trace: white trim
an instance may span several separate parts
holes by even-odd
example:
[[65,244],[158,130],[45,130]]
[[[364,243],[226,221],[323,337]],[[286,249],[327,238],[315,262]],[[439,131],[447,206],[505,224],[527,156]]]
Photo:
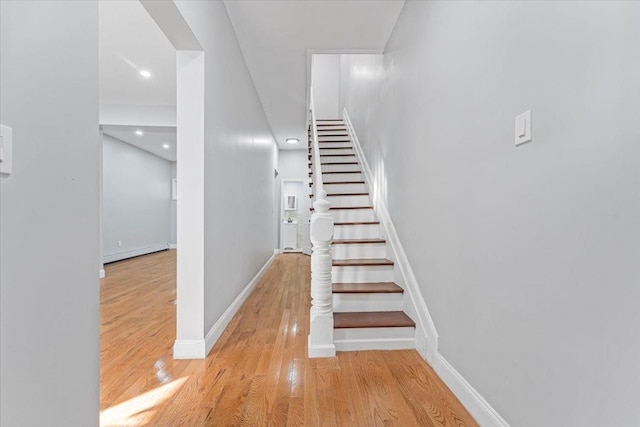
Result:
[[274,249],[274,255],[277,255],[282,253],[282,250],[280,249]]
[[106,255],[103,256],[103,263],[108,263],[117,261],[138,256],[166,250],[170,247],[167,243],[163,243],[149,246]]
[[362,167],[365,180],[372,194],[374,207],[395,257],[396,264],[404,282],[407,293],[417,319],[416,330],[416,348],[423,358],[431,363],[438,349],[438,333],[416,279],[385,204],[378,195],[373,192],[373,175],[363,151],[346,109],[346,107],[343,111],[343,116],[347,130],[350,135],[356,154]]
[[198,340],[175,340],[173,348],[173,359],[204,359],[207,353],[205,350],[205,339],[200,339]]
[[430,363],[438,375],[449,388],[456,396],[476,421],[482,426],[511,427],[487,401],[476,391],[454,367],[438,352]]
[[104,268],[101,268],[99,271],[99,278],[101,278],[101,279],[106,277],[106,273]]
[[211,350],[233,317],[241,307],[244,302],[253,290],[261,277],[271,265],[275,259],[276,254],[274,253],[247,285],[238,296],[215,323],[206,335],[204,342],[205,357]]
[[173,243],[170,243],[169,245],[169,249],[177,249],[177,244]]

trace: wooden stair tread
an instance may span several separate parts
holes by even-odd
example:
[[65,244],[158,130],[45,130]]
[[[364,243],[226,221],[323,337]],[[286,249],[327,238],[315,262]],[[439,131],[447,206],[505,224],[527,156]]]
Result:
[[388,312],[354,312],[334,313],[334,328],[338,329],[347,328],[370,328],[393,327],[415,327],[415,322],[402,311],[390,311]]
[[337,239],[333,241],[333,244],[369,244],[386,243],[386,239],[374,238],[370,238],[366,239]]
[[333,289],[333,293],[404,293],[403,289],[393,282],[381,282],[377,283],[335,283],[332,285]]
[[[357,193],[327,193],[327,197],[346,196],[367,196],[370,194],[367,192],[359,192]],[[316,196],[313,194],[309,194],[310,199]]]
[[[325,174],[332,174],[349,173],[361,173],[361,171],[325,171],[327,172],[322,172],[323,176]],[[309,172],[310,175],[314,173],[313,172]]]
[[367,192],[359,192],[355,193],[327,193],[327,197],[332,196],[366,196],[370,194]]
[[320,154],[320,157],[355,157],[356,155],[355,153],[351,153],[347,154],[346,153],[342,154]]
[[[329,210],[349,210],[368,209],[373,209],[373,206],[349,206],[347,207],[330,207]],[[315,209],[313,206],[309,209],[312,211],[316,210]]]
[[[327,152],[327,150],[353,150],[353,146],[351,145],[348,145],[344,146],[336,146],[338,147],[332,146],[325,146],[319,147],[320,152]],[[313,151],[312,147],[309,144],[308,149],[308,153],[312,153]],[[341,141],[340,144],[350,144],[350,142],[348,141]]]
[[340,222],[334,223],[334,226],[343,226],[362,225],[379,225],[381,221],[367,221],[363,222]]
[[[340,153],[336,154],[320,154],[320,157],[354,157],[357,155],[354,153]],[[308,157],[310,158],[314,155],[312,154],[308,154]]]
[[[348,184],[365,184],[365,181],[338,181],[336,182],[324,182],[324,186],[329,185]],[[309,182],[309,187],[313,186],[313,182]]]
[[343,139],[341,140],[330,140],[318,141],[318,143],[322,144],[341,143],[349,143],[351,142],[350,139]]
[[[370,194],[367,192],[360,192],[358,193],[327,193],[327,197],[350,196],[367,196]],[[315,198],[315,194],[309,194],[310,199],[311,198]]]
[[357,162],[322,162],[319,164],[324,165],[356,165],[359,163]]
[[360,266],[387,266],[394,265],[394,262],[385,258],[368,258],[366,259],[351,259],[333,260],[332,263],[333,266],[341,267]]

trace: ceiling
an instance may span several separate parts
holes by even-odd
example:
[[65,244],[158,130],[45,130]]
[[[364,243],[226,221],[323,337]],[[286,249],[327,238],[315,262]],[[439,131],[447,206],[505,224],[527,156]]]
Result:
[[[155,106],[176,106],[176,51],[138,0],[100,0],[99,5],[99,87],[100,104]],[[157,155],[170,161],[176,161],[176,128],[171,127],[116,126],[101,126],[105,134]],[[145,78],[140,75],[141,70],[149,71],[151,77]],[[141,130],[143,135],[136,135],[136,130]],[[169,149],[162,148],[164,144],[169,144]]]
[[[307,51],[383,51],[405,0],[223,0],[259,96],[279,147],[283,149],[306,149]],[[100,104],[156,106],[176,106],[176,74],[175,49],[138,0],[100,0],[99,5]],[[175,160],[175,128],[146,128],[142,138],[133,132],[138,128],[108,126],[105,133],[171,160]],[[285,143],[285,138],[299,138],[301,143],[294,145]],[[152,76],[146,79],[139,74],[141,70],[148,70]],[[162,148],[164,143],[172,144],[170,151]]]
[[[100,104],[153,105],[176,106],[176,53],[175,49],[139,1],[101,0],[99,4],[99,54]],[[140,75],[140,70],[148,70],[151,74],[151,78],[145,78]]]
[[318,0],[223,0],[230,18],[245,59],[280,149],[306,149],[306,144],[287,145],[284,139],[293,137],[306,142],[307,50],[383,50],[404,4],[404,0],[342,0],[338,1]]
[[[145,127],[123,126],[105,125],[101,127],[105,134],[149,152],[170,161],[176,161],[177,157],[176,146],[176,129],[173,127]],[[142,135],[136,134],[136,131],[141,131]],[[163,145],[168,145],[168,148],[164,148]]]

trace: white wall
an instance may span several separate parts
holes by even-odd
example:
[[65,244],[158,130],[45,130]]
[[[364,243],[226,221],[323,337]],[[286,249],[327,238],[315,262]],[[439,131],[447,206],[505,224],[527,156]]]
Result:
[[310,213],[309,209],[311,205],[308,195],[309,170],[308,165],[308,150],[280,150],[278,162],[279,180],[277,190],[278,197],[277,202],[278,222],[277,226],[278,234],[278,240],[280,235],[280,222],[288,217],[282,215],[281,209],[282,205],[281,182],[288,180],[304,180],[303,191],[304,197],[299,197],[298,212],[298,234],[300,243],[300,247],[304,247],[304,242],[300,240],[304,234],[303,225],[308,219]]
[[283,180],[288,180],[308,179],[309,168],[308,167],[308,150],[280,150],[278,163],[279,178]]
[[[177,245],[177,200],[171,200],[170,205],[170,245]],[[170,167],[171,178],[172,180],[177,178],[177,162],[171,162]]]
[[115,261],[168,248],[171,238],[171,218],[173,203],[171,199],[171,162],[148,152],[121,141],[108,135],[104,135],[103,140],[103,250],[105,263]]
[[[514,426],[569,426],[640,425],[640,310],[640,196],[640,2],[431,2],[408,1],[404,8],[382,58],[353,56],[343,67],[349,74],[348,94],[342,97],[376,176],[376,191],[385,200],[440,334],[440,353]],[[514,147],[514,116],[533,109],[533,143]]]
[[317,119],[334,119],[340,117],[341,113],[338,108],[339,98],[340,68],[340,55],[330,54],[315,54],[312,58],[312,84],[314,92],[314,100],[315,114]]
[[274,252],[276,238],[273,225],[275,221],[274,195],[275,142],[222,2],[176,1],[179,10],[204,49],[205,67],[205,97],[204,164],[205,186],[204,190],[205,228],[204,244],[205,258],[204,285],[204,332],[209,330]]
[[100,144],[98,126],[98,19],[97,2],[1,1],[0,9],[0,122],[13,128],[14,143],[13,174],[0,180],[0,426],[94,426],[98,424],[99,384],[99,278],[99,160]]

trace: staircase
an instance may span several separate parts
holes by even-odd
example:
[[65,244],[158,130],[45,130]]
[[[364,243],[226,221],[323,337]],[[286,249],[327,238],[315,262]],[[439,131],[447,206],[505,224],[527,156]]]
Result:
[[[331,270],[334,341],[336,350],[396,349],[415,348],[415,322],[403,312],[404,290],[395,283],[394,262],[387,257],[390,250],[382,233],[361,168],[343,120],[316,120],[316,125],[323,184],[334,220],[334,236],[331,250],[332,266]],[[313,181],[312,131],[310,126],[309,133],[309,175]]]

